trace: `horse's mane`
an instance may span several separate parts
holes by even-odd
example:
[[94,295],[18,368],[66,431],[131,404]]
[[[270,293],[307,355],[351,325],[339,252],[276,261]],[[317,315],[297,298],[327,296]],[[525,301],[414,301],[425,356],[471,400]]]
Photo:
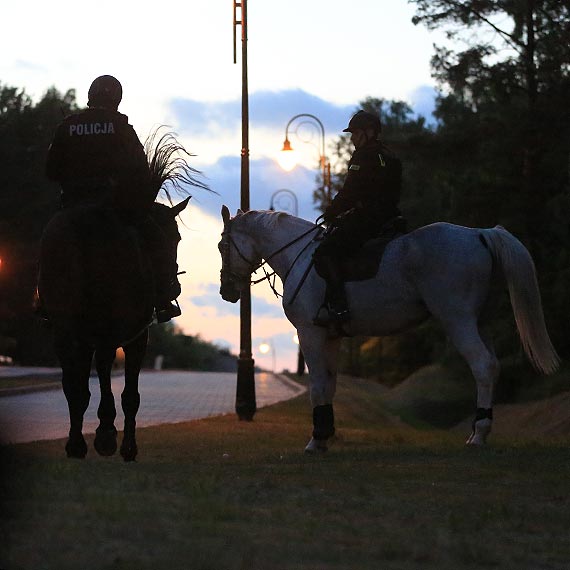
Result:
[[188,186],[196,187],[213,192],[206,183],[200,180],[202,172],[191,167],[187,161],[187,157],[193,157],[177,139],[177,134],[170,131],[164,131],[167,127],[161,125],[153,130],[146,139],[144,147],[149,165],[152,187],[155,197],[162,191],[172,205],[172,191],[184,197],[190,195]]
[[[299,228],[299,234],[313,224],[313,223],[303,219],[284,212],[280,212],[268,210],[252,210],[237,215],[236,219],[242,218],[244,224],[250,224],[253,228],[265,230],[272,232],[282,228],[285,224],[294,226]],[[295,237],[296,232],[294,229],[292,237]]]

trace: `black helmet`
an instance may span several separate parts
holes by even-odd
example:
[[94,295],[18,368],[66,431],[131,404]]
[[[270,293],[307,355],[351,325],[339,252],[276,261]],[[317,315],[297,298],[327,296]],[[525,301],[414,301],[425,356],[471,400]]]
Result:
[[381,121],[377,115],[363,110],[359,110],[356,114],[353,115],[349,122],[348,127],[343,130],[343,132],[351,132],[357,129],[365,129],[370,128],[374,129],[376,133],[381,133]]
[[116,110],[122,98],[122,87],[120,83],[115,77],[108,75],[104,75],[96,78],[92,83],[88,92],[88,107],[104,107]]

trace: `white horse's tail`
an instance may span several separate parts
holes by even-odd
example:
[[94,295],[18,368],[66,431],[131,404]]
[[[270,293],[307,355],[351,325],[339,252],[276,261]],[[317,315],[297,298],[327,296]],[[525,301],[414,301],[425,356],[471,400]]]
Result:
[[494,228],[481,230],[481,236],[492,254],[494,259],[502,268],[508,287],[512,307],[517,327],[523,347],[529,359],[537,370],[543,373],[548,374],[555,372],[560,364],[560,359],[551,342],[546,328],[534,263],[528,250],[520,241],[501,226]]

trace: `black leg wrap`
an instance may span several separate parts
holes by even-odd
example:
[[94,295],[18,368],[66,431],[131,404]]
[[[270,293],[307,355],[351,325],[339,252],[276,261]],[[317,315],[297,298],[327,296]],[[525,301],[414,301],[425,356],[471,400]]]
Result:
[[476,414],[474,419],[472,425],[473,430],[475,430],[475,423],[480,420],[485,419],[493,420],[493,409],[491,408],[485,409],[487,408],[477,408],[476,410]]
[[335,433],[333,405],[330,404],[313,407],[313,438],[320,440],[328,439],[330,437]]

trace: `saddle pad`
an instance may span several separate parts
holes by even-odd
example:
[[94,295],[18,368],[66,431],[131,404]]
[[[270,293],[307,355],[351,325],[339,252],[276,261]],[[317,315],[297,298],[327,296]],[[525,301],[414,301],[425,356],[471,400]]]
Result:
[[[341,271],[344,281],[361,281],[373,278],[377,273],[384,252],[387,245],[395,238],[402,234],[392,236],[376,238],[365,243],[363,247],[357,251],[349,258],[344,258],[340,260]],[[322,267],[317,258],[315,261],[315,268],[318,274],[326,280],[328,276],[324,267]]]

